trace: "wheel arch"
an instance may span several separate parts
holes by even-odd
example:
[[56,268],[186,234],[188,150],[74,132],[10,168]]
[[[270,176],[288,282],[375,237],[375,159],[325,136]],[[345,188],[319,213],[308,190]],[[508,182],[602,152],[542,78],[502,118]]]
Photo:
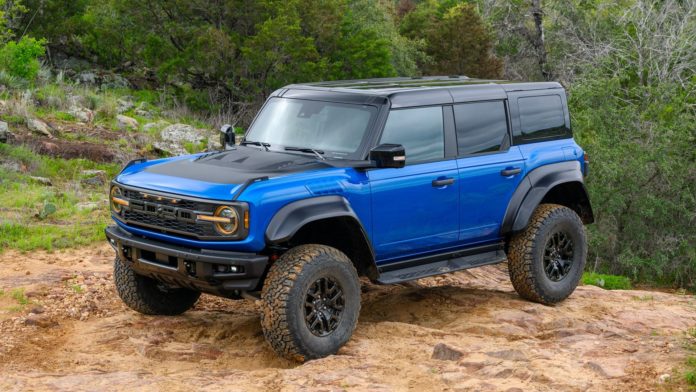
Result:
[[295,201],[283,207],[274,215],[266,229],[265,236],[267,244],[274,246],[282,246],[293,247],[298,245],[314,243],[333,247],[345,253],[352,262],[360,275],[375,279],[379,276],[371,243],[360,220],[344,197],[337,195],[328,195]]
[[594,217],[588,193],[585,186],[579,161],[567,161],[539,167],[527,174],[513,194],[505,214],[501,228],[501,235],[507,235],[521,231],[527,226],[534,211],[540,203],[555,203],[571,208],[579,215],[584,224],[594,223]]

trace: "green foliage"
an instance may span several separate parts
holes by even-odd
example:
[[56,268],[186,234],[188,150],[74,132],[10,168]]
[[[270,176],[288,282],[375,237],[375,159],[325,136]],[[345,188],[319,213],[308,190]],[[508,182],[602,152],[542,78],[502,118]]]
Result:
[[426,43],[426,51],[432,60],[424,65],[426,72],[431,74],[460,75],[483,78],[499,78],[502,74],[502,61],[492,54],[493,38],[484,22],[472,4],[457,4],[448,8],[449,2],[438,2],[430,0],[420,3],[413,12],[407,14],[401,27],[401,31],[407,36],[416,39],[424,39]]
[[601,287],[608,290],[626,290],[631,289],[631,283],[630,279],[624,276],[609,275],[605,274],[591,273],[585,272],[582,277],[582,283],[586,285],[592,285],[596,286]]
[[18,289],[13,289],[11,293],[11,297],[15,300],[16,300],[19,305],[25,305],[29,304],[29,299],[26,297],[25,292],[23,288],[16,288]]
[[696,386],[696,357],[691,357],[686,360],[687,370],[684,376],[686,381],[688,385],[695,386]]
[[47,218],[51,215],[55,213],[57,211],[57,207],[53,203],[45,202],[43,206],[37,215],[36,215],[38,219],[43,220]]
[[[94,210],[85,209],[81,210],[77,205],[81,202],[102,202],[106,196],[106,189],[82,189],[78,186],[82,171],[90,169],[104,170],[110,178],[116,175],[120,168],[118,164],[99,164],[83,159],[69,159],[51,158],[39,155],[26,148],[0,144],[0,155],[5,162],[15,162],[28,170],[27,174],[8,171],[0,167],[0,198],[3,202],[3,207],[0,211],[0,250],[11,248],[23,250],[44,249],[48,250],[88,244],[103,239],[103,230],[109,219],[108,209],[105,202],[104,207]],[[29,181],[29,175],[47,177],[54,185],[50,187]]]
[[24,5],[22,0],[0,0],[0,44],[3,44],[7,42],[15,36],[15,30],[17,29],[19,20],[28,10]]
[[696,143],[694,102],[693,86],[685,89],[678,85],[666,83],[658,86],[646,86],[636,85],[625,88],[617,78],[594,77],[574,84],[571,89],[569,102],[576,139],[587,150],[592,163],[587,183],[597,222],[588,227],[590,240],[590,260],[595,260],[598,271],[630,276],[633,280],[665,284],[670,282],[679,286],[693,288],[696,284],[696,227],[693,223],[693,213],[696,209]]
[[39,58],[44,55],[46,41],[43,39],[37,40],[30,37],[24,37],[18,42],[11,41],[4,45],[0,50],[0,67],[6,71],[12,76],[22,78],[31,81],[35,79],[39,72],[40,67]]

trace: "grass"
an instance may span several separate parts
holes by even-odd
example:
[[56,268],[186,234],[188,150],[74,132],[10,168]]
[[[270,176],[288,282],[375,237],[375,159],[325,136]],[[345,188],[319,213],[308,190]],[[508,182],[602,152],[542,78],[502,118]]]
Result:
[[13,289],[11,293],[11,297],[16,300],[19,305],[23,306],[29,304],[29,300],[26,296],[23,288],[17,288],[17,289]]
[[84,292],[84,288],[78,284],[74,284],[70,286],[76,293],[80,294]]
[[[27,168],[27,173],[19,173],[0,168],[0,200],[4,201],[0,213],[0,250],[11,248],[27,251],[38,249],[50,250],[88,244],[103,239],[103,230],[109,219],[109,212],[104,202],[104,208],[79,210],[78,204],[82,202],[103,202],[106,198],[107,187],[83,186],[80,182],[83,170],[93,169],[104,170],[109,178],[115,176],[119,170],[119,166],[115,164],[100,164],[84,159],[65,159],[42,156],[22,147],[0,145],[0,155],[3,159],[19,163]],[[46,186],[29,180],[29,176],[49,177],[54,186]],[[48,215],[45,208],[52,205]]]
[[689,357],[686,362],[687,367],[687,371],[685,373],[685,379],[688,385],[692,386],[696,386],[696,357]]
[[631,289],[631,282],[628,277],[613,275],[585,272],[582,277],[582,283],[586,285],[592,285],[600,287],[609,290],[626,290]]

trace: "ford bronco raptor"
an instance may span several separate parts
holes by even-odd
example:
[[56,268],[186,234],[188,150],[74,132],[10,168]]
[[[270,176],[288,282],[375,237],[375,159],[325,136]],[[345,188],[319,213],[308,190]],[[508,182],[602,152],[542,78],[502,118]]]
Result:
[[506,261],[514,289],[525,299],[551,305],[568,297],[575,290],[586,262],[587,242],[583,224],[593,223],[593,213],[583,181],[589,166],[583,150],[573,141],[564,89],[556,82],[522,83],[470,79],[465,77],[427,77],[340,81],[290,85],[271,94],[239,142],[231,126],[222,127],[223,147],[220,151],[129,163],[112,183],[109,200],[115,225],[106,228],[106,236],[116,252],[114,276],[119,297],[132,309],[148,315],[178,315],[193,307],[202,292],[233,299],[260,298],[262,333],[278,355],[301,361],[333,354],[352,337],[360,310],[360,275],[379,284],[390,284]]

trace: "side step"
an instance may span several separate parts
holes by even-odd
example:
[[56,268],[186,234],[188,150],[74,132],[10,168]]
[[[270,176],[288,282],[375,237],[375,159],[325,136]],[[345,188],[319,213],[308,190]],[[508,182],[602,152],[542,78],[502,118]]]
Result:
[[502,250],[495,250],[482,253],[447,259],[390,271],[382,272],[377,280],[378,283],[385,284],[393,284],[422,278],[481,266],[500,263],[506,260],[506,253]]

